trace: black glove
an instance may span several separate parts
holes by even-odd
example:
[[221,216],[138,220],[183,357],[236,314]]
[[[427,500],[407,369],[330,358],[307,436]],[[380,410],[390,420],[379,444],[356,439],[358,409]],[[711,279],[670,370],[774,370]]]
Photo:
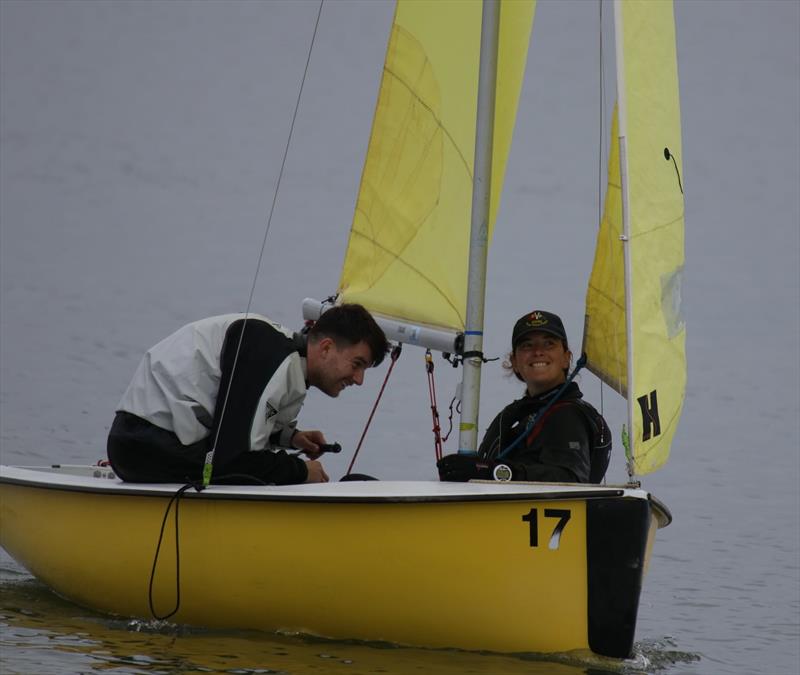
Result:
[[473,479],[493,480],[493,472],[496,462],[481,458],[476,455],[459,453],[444,456],[437,463],[440,481],[463,482]]

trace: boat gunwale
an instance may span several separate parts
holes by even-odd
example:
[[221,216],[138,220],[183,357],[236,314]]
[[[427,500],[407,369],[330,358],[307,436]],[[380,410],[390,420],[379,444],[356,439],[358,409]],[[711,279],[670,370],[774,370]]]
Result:
[[673,517],[671,512],[665,503],[650,493],[648,493],[648,498],[652,505],[658,519],[658,525],[659,529],[666,527],[672,523]]
[[[482,482],[459,484],[460,489],[450,492],[403,494],[392,492],[386,494],[342,492],[326,494],[315,493],[262,491],[264,486],[212,486],[201,491],[189,489],[182,492],[181,499],[207,499],[237,501],[328,503],[442,503],[502,501],[561,501],[618,498],[653,499],[646,491],[628,486],[600,486],[581,488],[581,484],[564,484],[562,491],[552,484],[546,485],[552,489],[508,490],[513,487],[522,488],[522,483],[502,484]],[[81,477],[73,482],[48,480],[48,472],[38,468],[2,466],[2,469],[18,469],[37,476],[16,476],[0,472],[0,484],[16,485],[56,491],[164,498],[172,498],[186,484],[126,484],[119,480],[106,477]],[[333,484],[340,486],[354,487],[354,482]],[[417,483],[441,485],[433,481],[411,481]],[[473,492],[466,486],[479,487],[483,490]],[[377,487],[369,480],[368,487]],[[503,491],[490,488],[502,486]],[[268,486],[280,489],[287,486]]]

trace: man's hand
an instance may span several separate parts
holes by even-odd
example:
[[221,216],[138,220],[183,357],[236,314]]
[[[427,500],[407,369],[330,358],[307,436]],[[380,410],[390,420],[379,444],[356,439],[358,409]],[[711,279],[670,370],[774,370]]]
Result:
[[319,483],[328,482],[329,478],[320,462],[315,460],[310,460],[305,462],[308,473],[305,483]]
[[318,430],[303,431],[297,430],[292,437],[291,442],[292,447],[299,449],[312,460],[316,459],[321,455],[320,446],[326,444],[325,438],[322,432]]

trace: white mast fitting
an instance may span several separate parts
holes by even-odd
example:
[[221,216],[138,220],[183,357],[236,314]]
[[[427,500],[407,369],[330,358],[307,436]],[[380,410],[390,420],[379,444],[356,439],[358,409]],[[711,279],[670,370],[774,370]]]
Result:
[[491,188],[492,159],[500,6],[499,0],[483,0],[477,107],[470,244],[464,352],[466,356],[463,361],[462,410],[459,431],[459,453],[475,453],[477,449],[477,437],[483,338],[486,267]]
[[[459,353],[461,349],[461,343],[462,335],[457,332],[426,325],[409,323],[397,318],[385,316],[375,312],[370,311],[377,324],[381,327],[388,340],[410,344],[446,353]],[[302,305],[302,312],[304,320],[316,321],[324,311],[334,305],[311,298],[304,298]]]

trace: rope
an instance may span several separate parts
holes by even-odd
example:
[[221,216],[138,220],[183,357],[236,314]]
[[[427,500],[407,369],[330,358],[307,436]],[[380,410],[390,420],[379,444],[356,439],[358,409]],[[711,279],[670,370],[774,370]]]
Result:
[[432,415],[435,451],[435,455],[437,463],[441,459],[443,455],[440,422],[436,399],[434,375],[434,366],[431,351],[427,349],[425,355],[425,360],[428,384]]
[[214,454],[216,450],[223,419],[226,411],[229,396],[238,361],[239,354],[252,304],[258,278],[263,260],[267,238],[269,233],[284,170],[290,146],[304,86],[309,66],[322,11],[324,0],[320,0],[319,8],[298,93],[287,139],[284,151],[262,242],[258,257],[257,264],[244,315],[244,324],[237,345],[230,377],[223,401],[219,421],[211,450],[206,454],[202,480],[203,487],[208,487],[211,480]]
[[[188,483],[180,488],[171,498],[167,506],[162,523],[155,554],[149,582],[149,587],[148,598],[150,611],[153,617],[158,620],[164,620],[169,618],[177,612],[180,606],[180,559],[179,536],[179,504],[180,498],[188,489],[193,488],[199,491],[203,488],[191,483]],[[176,574],[176,600],[174,608],[168,614],[160,615],[155,611],[153,599],[153,588],[158,559],[168,516],[173,504],[175,504],[175,546]]]
[[387,384],[389,378],[402,350],[402,343],[398,343],[393,349],[391,355],[391,361],[385,378],[372,409],[361,436],[345,476],[350,475],[352,471],[355,461],[361,448],[367,432]]
[[[455,406],[455,412],[460,415],[461,411],[461,402],[459,398],[458,400],[458,395],[454,395],[450,402],[449,407],[449,413],[448,418],[449,426],[448,431],[442,439],[443,443],[447,441],[453,429],[453,424],[454,408]],[[458,401],[457,405],[456,403],[457,399]]]

